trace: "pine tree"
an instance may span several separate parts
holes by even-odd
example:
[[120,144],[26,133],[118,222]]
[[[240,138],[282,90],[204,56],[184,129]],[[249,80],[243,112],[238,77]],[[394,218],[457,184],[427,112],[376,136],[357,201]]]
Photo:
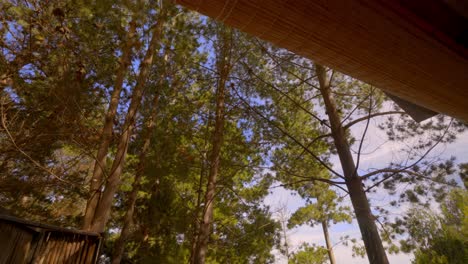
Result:
[[[428,165],[424,160],[437,145],[453,142],[456,134],[465,130],[462,122],[450,121],[440,115],[436,121],[420,125],[404,115],[405,113],[397,108],[393,111],[384,106],[385,97],[373,87],[358,82],[321,66],[296,57],[286,52],[266,48],[264,44],[259,43],[270,58],[275,82],[271,82],[262,76],[255,76],[263,82],[265,87],[298,108],[321,124],[320,134],[313,138],[303,138],[288,130],[288,123],[277,117],[273,111],[255,111],[255,114],[262,118],[274,129],[297,145],[315,161],[317,165],[329,171],[332,176],[332,181],[326,177],[317,177],[298,174],[299,181],[322,181],[337,186],[346,185],[346,189],[341,188],[351,199],[356,217],[359,224],[370,262],[374,263],[388,263],[386,253],[376,225],[376,218],[372,213],[366,194],[380,186],[394,186],[402,182],[410,182],[416,185],[429,185],[433,191],[450,183],[444,177],[450,174],[449,170],[440,170],[436,177],[425,177],[420,173],[418,165]],[[390,140],[398,141],[419,138],[414,147],[418,149],[418,153],[409,151],[409,159],[414,161],[399,164],[392,162],[385,168],[360,175],[359,168],[363,146],[371,119],[390,116],[380,127],[387,132]],[[289,92],[308,86],[307,98],[300,101],[291,96]],[[330,154],[339,157],[342,173],[333,169],[327,161]],[[350,129],[361,122],[366,124],[357,140]],[[323,143],[328,144],[329,153],[325,154],[314,147]],[[404,122],[400,124],[392,122],[394,115],[401,116]],[[308,105],[313,102],[323,110],[311,109]],[[350,151],[353,145],[357,148],[356,156]],[[274,110],[279,104],[273,104],[268,107]],[[277,76],[285,76],[283,82],[279,81]],[[440,167],[447,167],[442,159]],[[374,182],[367,187],[366,181]],[[290,122],[295,122],[293,117]]]

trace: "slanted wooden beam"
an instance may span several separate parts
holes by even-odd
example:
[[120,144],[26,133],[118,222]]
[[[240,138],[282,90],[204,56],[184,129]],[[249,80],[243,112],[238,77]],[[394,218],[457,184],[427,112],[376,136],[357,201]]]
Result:
[[182,5],[279,46],[380,88],[385,91],[417,105],[468,121],[468,49],[463,35],[468,32],[468,24],[466,19],[454,12],[441,0],[417,0],[411,1],[389,0],[364,1],[359,0],[175,0]]

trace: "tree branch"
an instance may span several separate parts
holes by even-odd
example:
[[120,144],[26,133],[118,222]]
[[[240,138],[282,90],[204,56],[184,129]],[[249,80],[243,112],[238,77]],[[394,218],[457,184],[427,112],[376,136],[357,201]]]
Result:
[[317,161],[323,166],[331,172],[337,176],[343,179],[345,178],[342,175],[338,173],[329,166],[310,150],[295,138],[282,128],[277,125],[272,121],[261,113],[252,107],[238,92],[234,87],[233,84],[231,87],[239,98],[248,108],[277,129],[284,135],[291,139],[308,153]]
[[371,117],[370,117],[372,114],[372,102],[373,104],[372,98],[373,88],[369,96],[369,105],[368,116],[365,128],[363,133],[361,137],[361,139],[358,150],[357,156],[357,160],[354,173],[353,172],[353,177],[358,174],[357,173],[358,169],[360,165],[360,161],[362,148],[365,136],[366,136],[370,122]]
[[[331,136],[330,132],[329,134],[324,134],[317,137],[312,140],[306,147],[307,149],[312,146],[315,142],[323,138],[325,138]],[[295,158],[296,161],[298,159],[306,152],[303,148],[303,151],[296,157]]]
[[[270,187],[269,189],[272,189],[282,187],[286,187],[295,184],[300,183],[314,181],[309,178],[310,179],[305,179],[292,182],[278,185]],[[330,184],[333,186],[337,187],[343,191],[347,194],[349,194],[349,192],[344,188],[338,185],[329,183]],[[322,181],[321,179],[320,181]]]
[[[293,104],[313,117],[318,121],[321,122],[322,120],[316,115],[307,109],[297,102],[287,94],[272,84],[266,81],[260,77],[256,74],[254,72],[247,64],[243,63],[242,63],[248,70],[250,74],[252,74],[255,78],[259,80],[264,84],[270,87],[280,94],[285,97],[293,103]],[[322,122],[324,125],[330,128],[331,127],[327,124]]]
[[9,139],[15,148],[24,156],[29,160],[36,166],[42,170],[46,172],[58,180],[64,183],[70,184],[74,184],[65,180],[64,180],[47,168],[43,166],[38,162],[35,160],[20,148],[16,143],[13,137],[9,131],[5,121],[6,119],[6,115],[4,112],[3,102],[2,101],[0,106],[1,110],[0,114],[1,118],[1,122],[2,126],[6,133]]
[[[454,119],[451,119],[451,120],[444,132],[433,146],[430,147],[418,160],[411,164],[400,169],[393,169],[391,168],[383,169],[372,172],[365,175],[361,176],[361,180],[363,180],[368,179],[368,178],[381,173],[390,172],[392,173],[376,183],[369,187],[365,190],[366,192],[375,187],[379,185],[383,182],[399,173],[403,172],[407,173],[409,168],[413,167],[426,157],[442,140],[444,138],[452,124]],[[396,170],[394,171],[385,171],[387,170]],[[422,175],[417,175],[420,176],[424,176]],[[426,177],[425,175],[424,178]]]
[[391,173],[393,174],[389,175],[375,184],[366,189],[366,191],[368,191],[373,188],[390,178],[400,173],[404,173],[410,175],[418,177],[437,183],[450,186],[453,187],[457,187],[445,182],[438,181],[432,178],[416,172],[411,170],[405,170],[397,169],[385,168],[387,169],[382,169],[374,172],[379,172],[377,173],[372,173],[373,175],[381,173]]
[[361,122],[374,117],[386,115],[397,114],[406,114],[406,112],[402,111],[387,111],[389,112],[385,112],[375,113],[371,115],[367,115],[363,117],[356,119],[350,122],[343,126],[345,130],[346,129],[350,129],[349,128],[357,123]]

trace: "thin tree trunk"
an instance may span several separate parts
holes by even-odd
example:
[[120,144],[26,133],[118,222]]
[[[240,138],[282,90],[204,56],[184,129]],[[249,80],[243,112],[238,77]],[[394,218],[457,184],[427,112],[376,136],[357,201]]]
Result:
[[[199,184],[197,192],[197,202],[195,212],[194,221],[193,232],[192,230],[193,235],[191,249],[190,260],[190,264],[196,263],[195,262],[195,258],[197,246],[198,237],[198,233],[200,229],[199,208],[201,207],[202,193],[202,186],[203,180],[205,173],[205,163],[206,155],[204,154],[203,153],[202,158],[200,174]],[[209,123],[208,121],[208,126],[206,127],[209,127]]]
[[147,121],[145,122],[147,125],[143,140],[143,145],[140,152],[139,157],[139,163],[138,163],[132,188],[128,198],[128,208],[124,216],[122,229],[120,235],[116,241],[113,252],[112,259],[112,263],[116,264],[120,263],[124,252],[125,247],[125,243],[130,233],[130,229],[134,213],[135,206],[140,188],[141,179],[145,169],[146,162],[146,158],[151,142],[151,137],[152,137],[155,125],[155,121],[157,117],[158,109],[159,94],[156,92],[151,106],[152,110],[150,115]]
[[220,163],[221,150],[223,139],[225,118],[224,120],[225,108],[225,91],[227,79],[230,71],[230,52],[231,48],[229,36],[227,36],[227,32],[223,32],[221,36],[222,40],[222,44],[221,51],[217,58],[218,62],[218,71],[220,74],[217,85],[216,100],[215,126],[213,134],[213,141],[210,159],[210,166],[207,185],[204,202],[205,207],[204,209],[197,242],[196,252],[194,259],[194,263],[199,264],[204,264],[205,262],[209,238],[211,231],[211,227],[213,215],[214,203],[216,184]]
[[356,167],[350,149],[343,126],[334,101],[330,93],[330,81],[327,76],[326,71],[324,67],[316,64],[316,72],[320,85],[320,91],[323,98],[330,123],[333,140],[339,156],[348,190],[356,216],[364,242],[369,261],[371,264],[388,264],[388,260],[376,225],[374,217],[371,212],[370,206],[360,178],[357,174]]
[[102,132],[100,144],[95,161],[93,173],[90,184],[90,196],[88,199],[83,222],[83,229],[86,230],[90,229],[100,197],[103,180],[104,170],[106,166],[106,160],[110,143],[111,141],[113,129],[113,125],[116,114],[124,79],[130,64],[131,56],[131,51],[133,44],[136,27],[135,22],[131,20],[129,30],[126,37],[126,42],[123,48],[120,65],[117,71],[114,87],[106,115]]
[[328,224],[326,221],[322,221],[322,226],[324,234],[327,249],[328,257],[329,255],[330,264],[336,264],[335,255],[334,257],[333,247],[331,243],[329,235]]
[[206,254],[208,242],[211,230],[211,226],[213,214],[216,183],[219,170],[220,155],[224,131],[224,117],[225,83],[220,83],[217,90],[217,99],[215,128],[213,136],[213,145],[210,160],[210,167],[207,186],[204,200],[205,206],[203,213],[202,222],[200,225],[200,230],[198,236],[197,247],[195,255],[195,263],[200,264],[205,263]]
[[207,153],[209,133],[210,128],[211,124],[211,114],[209,110],[204,141],[203,152],[201,156],[202,161],[201,166],[199,182],[197,193],[197,202],[195,211],[193,231],[193,237],[191,243],[192,243],[191,248],[190,260],[190,264],[195,264],[195,258],[197,246],[198,237],[200,228],[200,211],[202,200],[203,194],[203,180],[205,176],[206,172]]
[[284,240],[284,249],[287,260],[288,264],[289,263],[290,257],[289,246],[288,241],[287,230],[286,219],[282,219],[281,222],[282,229]]
[[165,17],[163,15],[153,30],[151,39],[145,56],[140,66],[140,71],[133,91],[130,105],[124,122],[123,129],[117,149],[114,161],[112,165],[110,176],[108,177],[106,186],[96,210],[92,225],[91,230],[97,232],[103,232],[106,224],[110,215],[113,199],[120,183],[120,177],[123,169],[131,134],[135,123],[135,118],[139,108],[151,65],[152,65],[154,54],[160,41],[162,31]]

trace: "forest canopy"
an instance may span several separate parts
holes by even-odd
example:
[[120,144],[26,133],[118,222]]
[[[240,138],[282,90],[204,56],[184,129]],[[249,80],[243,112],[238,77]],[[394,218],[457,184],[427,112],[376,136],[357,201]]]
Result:
[[[336,248],[347,246],[357,258],[367,256],[370,263],[387,263],[391,254],[411,254],[413,263],[463,263],[468,258],[467,199],[468,152],[459,142],[466,142],[466,123],[441,114],[418,124],[377,87],[367,84],[176,5],[171,1],[8,0],[0,2],[0,213],[35,221],[105,234],[99,262],[107,263],[337,263]],[[291,213],[286,205],[272,206],[265,201],[279,193],[279,189],[299,197],[303,203]],[[292,243],[290,230],[303,226],[319,227],[324,240],[311,237],[298,244]],[[333,232],[335,225],[352,226],[359,235],[337,239]],[[465,149],[461,154],[443,153],[444,149]],[[387,206],[376,203],[376,196],[386,196]],[[384,156],[375,154],[384,149],[388,150]]]

